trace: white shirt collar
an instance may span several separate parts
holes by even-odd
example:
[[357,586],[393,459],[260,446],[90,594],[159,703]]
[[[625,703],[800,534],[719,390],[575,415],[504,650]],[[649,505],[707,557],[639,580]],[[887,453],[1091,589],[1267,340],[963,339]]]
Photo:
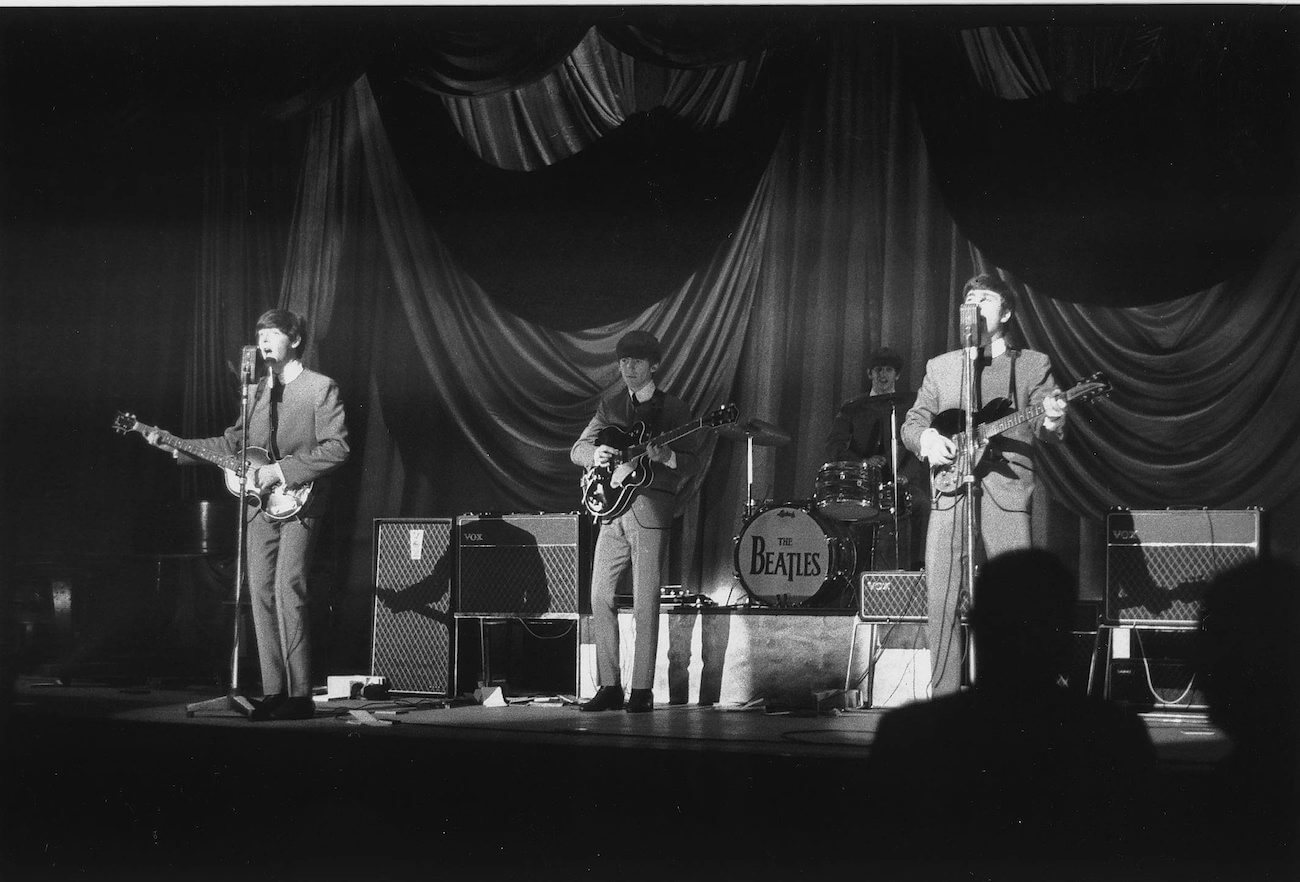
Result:
[[654,394],[657,388],[655,381],[651,380],[638,390],[634,392],[630,390],[632,398],[638,403],[644,403],[650,399]]
[[281,381],[286,384],[290,383],[300,375],[304,369],[300,360],[295,360],[285,364],[280,377]]

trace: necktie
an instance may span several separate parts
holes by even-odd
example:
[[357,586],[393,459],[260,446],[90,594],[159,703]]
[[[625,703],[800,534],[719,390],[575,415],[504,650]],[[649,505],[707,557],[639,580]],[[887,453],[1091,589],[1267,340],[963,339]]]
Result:
[[270,384],[270,392],[268,397],[269,411],[269,435],[267,449],[272,461],[278,461],[280,457],[277,440],[278,428],[278,416],[279,404],[282,399],[283,383],[276,383],[271,379]]

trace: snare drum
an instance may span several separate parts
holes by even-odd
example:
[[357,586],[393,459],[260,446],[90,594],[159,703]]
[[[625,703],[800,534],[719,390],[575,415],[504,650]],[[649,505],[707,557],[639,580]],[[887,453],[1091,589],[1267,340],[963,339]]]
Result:
[[856,521],[874,518],[880,514],[881,508],[879,497],[882,480],[881,469],[861,461],[840,461],[823,464],[816,478],[813,501],[818,511],[825,516],[841,521]]
[[856,549],[846,527],[810,511],[806,503],[785,503],[765,507],[748,520],[736,541],[735,556],[736,570],[745,588],[756,598],[772,605],[793,606],[812,597],[828,580],[850,578],[856,567]]

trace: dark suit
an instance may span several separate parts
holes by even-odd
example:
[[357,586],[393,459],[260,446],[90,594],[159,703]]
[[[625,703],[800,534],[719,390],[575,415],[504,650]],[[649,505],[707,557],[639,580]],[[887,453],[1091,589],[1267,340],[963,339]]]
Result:
[[[592,605],[599,686],[621,685],[618,620],[615,593],[623,571],[632,568],[633,614],[636,631],[631,689],[653,689],[658,628],[661,575],[666,557],[676,495],[697,466],[698,433],[671,444],[676,456],[676,468],[652,462],[650,482],[636,493],[628,510],[620,516],[602,519],[593,560]],[[593,466],[598,434],[609,425],[629,429],[637,422],[645,422],[650,437],[690,422],[690,411],[680,399],[658,388],[651,399],[634,407],[627,388],[622,387],[600,401],[595,415],[571,450],[571,461],[585,469]]]
[[[976,560],[1030,545],[1030,503],[1035,484],[1034,445],[1039,440],[1060,440],[1063,431],[1045,432],[1041,416],[1023,424],[994,439],[975,473],[981,486]],[[961,680],[961,646],[958,607],[965,562],[963,544],[966,495],[959,493],[934,499],[927,532],[925,558],[929,604],[928,639],[932,666],[931,687],[934,695],[958,691]],[[981,366],[978,385],[980,407],[997,398],[1008,398],[1018,410],[1038,405],[1056,386],[1048,356],[1031,350],[1009,350]],[[916,400],[903,422],[901,436],[908,449],[920,457],[920,437],[940,412],[963,408],[965,350],[954,350],[930,360]]]
[[[330,474],[345,464],[350,452],[344,407],[335,381],[305,367],[291,382],[275,387],[276,425],[273,439],[270,401],[265,384],[259,384],[248,422],[248,443],[276,453],[289,489],[314,481],[310,497],[296,517],[277,521],[260,514],[248,522],[248,580],[264,693],[303,697],[311,695],[311,648],[307,574],[310,553],[319,532],[320,517],[328,501]],[[243,432],[242,417],[221,436],[200,442],[230,454],[238,453]]]

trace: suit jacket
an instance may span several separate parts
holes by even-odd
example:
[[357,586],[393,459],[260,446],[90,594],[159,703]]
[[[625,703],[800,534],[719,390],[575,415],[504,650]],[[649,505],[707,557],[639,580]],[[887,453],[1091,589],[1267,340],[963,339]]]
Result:
[[[312,492],[300,515],[305,517],[318,516],[325,511],[330,490],[329,482],[320,480],[341,467],[350,454],[344,408],[337,384],[329,377],[305,368],[291,382],[280,386],[280,400],[277,405],[277,428],[274,439],[280,458],[279,463],[288,487],[293,488],[315,481]],[[256,389],[248,423],[248,441],[250,446],[271,449],[270,403],[264,379]],[[223,435],[199,440],[202,444],[230,454],[238,454],[243,433],[243,414]]]
[[[659,388],[651,399],[634,410],[628,390],[621,386],[600,401],[595,415],[571,449],[571,462],[585,469],[593,467],[597,437],[604,428],[613,425],[628,431],[638,422],[646,422],[649,437],[691,422],[692,417],[687,405],[677,397]],[[675,497],[698,468],[698,449],[702,439],[699,433],[693,433],[669,445],[676,454],[676,469],[661,463],[650,463],[651,473],[649,482],[635,493],[631,509],[642,526],[660,529],[670,526],[675,506]]]
[[[1052,432],[1044,430],[1041,415],[993,439],[976,473],[985,491],[1004,511],[1027,511],[1035,485],[1034,446],[1036,441],[1059,441],[1064,435],[1063,426]],[[1045,354],[1030,350],[1008,350],[982,366],[979,382],[980,408],[997,398],[1008,398],[1018,410],[1038,405],[1057,385],[1052,375],[1050,360]],[[964,404],[964,369],[967,356],[965,350],[955,350],[933,358],[927,364],[925,375],[915,401],[904,420],[901,432],[902,441],[913,454],[920,458],[920,436],[942,411],[962,408]]]

